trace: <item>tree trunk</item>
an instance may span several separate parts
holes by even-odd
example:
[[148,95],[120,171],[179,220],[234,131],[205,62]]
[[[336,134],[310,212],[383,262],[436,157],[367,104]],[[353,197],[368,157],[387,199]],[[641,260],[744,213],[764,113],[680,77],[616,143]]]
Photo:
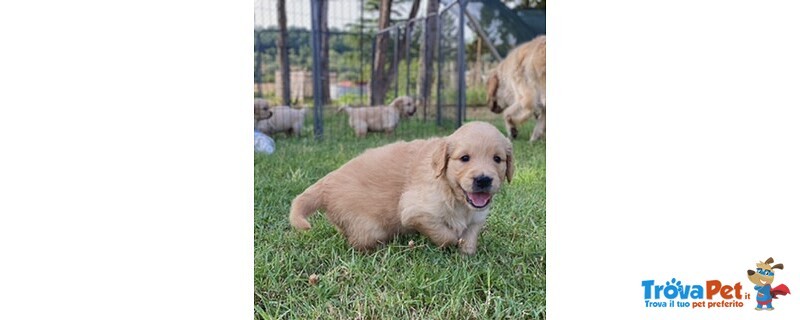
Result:
[[428,104],[430,97],[433,79],[434,61],[434,54],[436,50],[437,42],[437,32],[439,0],[429,0],[426,15],[430,17],[426,18],[425,38],[420,57],[420,68],[418,88],[418,94],[423,110],[423,118],[427,118]]
[[[400,40],[396,52],[399,58],[392,60],[392,65],[390,68],[390,73],[388,77],[390,83],[395,78],[400,66],[401,59],[405,59],[407,54],[406,49],[412,35],[411,29],[412,25],[407,24],[403,31],[403,36]],[[414,0],[412,7],[410,11],[408,16],[408,20],[415,18],[419,10],[420,4],[420,0]],[[394,85],[399,86],[399,82]],[[408,78],[410,75],[407,75]]]
[[482,65],[481,52],[482,46],[482,42],[480,37],[478,36],[476,46],[476,59],[475,64],[473,69],[472,86],[480,86],[481,84]]
[[290,105],[291,101],[290,72],[287,43],[288,39],[286,8],[286,0],[278,0],[277,5],[279,32],[278,43],[278,56],[281,78],[281,87],[282,89],[280,94],[284,105]]
[[[389,79],[389,75],[386,69],[386,62],[390,32],[385,32],[377,36],[377,42],[376,46],[371,79],[370,94],[370,103],[373,105],[383,105],[388,87]],[[391,7],[392,3],[391,0],[381,0],[378,29],[384,29],[388,27],[390,23]]]
[[[411,31],[412,31],[413,23],[406,25],[404,32],[404,37],[401,39],[399,48],[398,53],[401,58],[405,57],[406,50],[407,44],[410,40],[411,36],[413,35]],[[419,9],[421,0],[414,0],[408,16],[409,21],[413,19],[417,16]]]
[[320,53],[320,62],[322,82],[322,101],[323,105],[330,103],[331,98],[330,94],[329,57],[329,39],[328,16],[328,4],[329,0],[320,0],[320,15],[319,19],[320,23],[320,36],[321,40]]

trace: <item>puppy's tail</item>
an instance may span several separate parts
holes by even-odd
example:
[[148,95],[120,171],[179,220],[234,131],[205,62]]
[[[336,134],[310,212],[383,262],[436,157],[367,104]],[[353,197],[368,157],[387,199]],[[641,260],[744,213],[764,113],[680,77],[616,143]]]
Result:
[[349,112],[351,108],[349,105],[345,105],[341,107],[337,110],[337,113],[341,113],[342,111],[346,111],[349,115]]
[[307,230],[311,228],[311,224],[307,221],[307,217],[313,214],[322,204],[322,188],[321,181],[319,181],[307,189],[293,200],[289,217],[290,224],[295,228],[301,230]]

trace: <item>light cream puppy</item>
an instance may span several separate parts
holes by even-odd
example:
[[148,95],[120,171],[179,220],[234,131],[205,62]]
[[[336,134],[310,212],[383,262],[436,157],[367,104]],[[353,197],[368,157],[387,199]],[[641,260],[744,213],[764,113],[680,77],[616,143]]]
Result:
[[295,109],[285,106],[278,106],[270,109],[273,115],[269,119],[258,121],[256,125],[256,129],[270,135],[280,132],[285,132],[289,135],[299,136],[301,134],[305,117],[306,109]]
[[531,135],[530,141],[545,139],[546,127],[546,37],[542,35],[513,49],[504,60],[493,70],[488,79],[487,84],[488,103],[494,113],[502,112],[509,137],[516,138],[518,134],[517,126],[535,115],[537,120],[534,131]]
[[258,121],[263,120],[269,119],[272,115],[272,113],[269,109],[269,104],[263,99],[256,98],[254,101],[254,126],[257,126]]
[[415,113],[416,109],[413,97],[403,96],[395,99],[392,103],[387,106],[367,107],[355,108],[348,106],[341,107],[338,111],[345,111],[349,116],[349,124],[354,130],[357,136],[362,137],[366,136],[367,132],[382,132],[393,133],[401,118],[409,117]]
[[499,191],[504,179],[511,181],[514,170],[512,146],[509,140],[493,126],[484,122],[469,122],[448,137],[395,143],[366,151],[316,182],[293,200],[289,218],[291,225],[300,230],[311,228],[307,218],[318,209],[324,210],[326,217],[347,239],[350,245],[359,250],[369,250],[386,243],[399,234],[416,231],[428,237],[438,246],[458,245],[461,252],[472,255],[476,252],[478,235],[486,221],[493,196]]

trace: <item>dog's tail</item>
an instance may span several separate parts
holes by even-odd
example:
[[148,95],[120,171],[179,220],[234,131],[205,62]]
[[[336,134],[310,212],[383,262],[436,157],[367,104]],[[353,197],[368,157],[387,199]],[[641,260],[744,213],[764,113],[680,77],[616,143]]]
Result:
[[307,230],[311,228],[311,224],[306,219],[311,215],[322,205],[322,181],[319,181],[307,189],[293,200],[289,217],[290,224],[295,228],[301,230]]
[[345,105],[341,107],[337,110],[337,113],[341,113],[343,111],[347,112],[349,115],[349,113],[352,108],[348,105]]

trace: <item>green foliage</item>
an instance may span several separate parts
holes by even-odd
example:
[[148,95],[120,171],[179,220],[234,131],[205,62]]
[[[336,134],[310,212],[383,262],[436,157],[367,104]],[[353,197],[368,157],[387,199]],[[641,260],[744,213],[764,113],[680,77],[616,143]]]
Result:
[[[466,102],[467,106],[481,107],[485,106],[488,98],[487,97],[486,88],[482,86],[475,86],[467,88],[466,96]],[[458,93],[456,89],[442,89],[442,95],[445,103],[456,103]],[[434,93],[434,102],[436,98]]]
[[[329,51],[330,71],[339,73],[348,74],[347,80],[355,81],[359,80],[359,74],[365,81],[369,76],[369,58],[371,54],[371,37],[369,31],[365,31],[364,35],[359,35],[357,30],[346,33],[338,33],[338,30],[332,29],[329,38]],[[279,34],[277,28],[254,30],[255,43],[254,48],[254,67],[257,67],[259,58],[261,59],[262,71],[262,82],[275,82],[274,75],[279,67],[277,41]],[[291,69],[312,70],[312,53],[310,43],[310,30],[290,26],[287,31],[288,35],[287,45],[289,53],[289,61]]]
[[[334,101],[334,105],[337,106],[342,106],[346,105],[353,106],[357,106],[361,104],[361,97],[357,94],[347,94],[340,96]],[[363,98],[366,99],[366,97]]]
[[476,87],[468,88],[466,93],[466,97],[467,105],[474,106],[481,106],[486,104],[488,98],[485,87]]
[[257,91],[255,91],[254,94],[254,98],[262,98],[266,100],[272,105],[279,105],[278,100],[279,100],[274,92],[264,91],[260,97]]

